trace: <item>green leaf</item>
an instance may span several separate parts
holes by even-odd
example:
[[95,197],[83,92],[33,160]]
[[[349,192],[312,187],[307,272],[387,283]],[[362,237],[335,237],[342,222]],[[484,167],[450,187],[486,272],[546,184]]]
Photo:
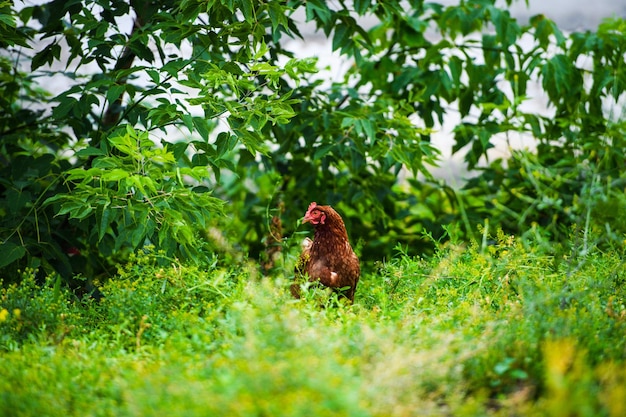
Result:
[[114,148],[129,156],[140,157],[138,152],[136,139],[131,136],[134,135],[134,131],[130,131],[132,132],[127,132],[127,134],[123,136],[118,136],[112,137],[108,139]]
[[38,68],[44,65],[51,65],[56,58],[58,60],[60,56],[61,48],[55,41],[47,46],[33,57],[31,63],[31,71],[34,71]]
[[268,10],[273,32],[276,32],[280,25],[286,29],[288,28],[288,21],[287,17],[285,13],[285,9],[275,2],[269,2],[268,6],[270,6]]
[[26,250],[23,246],[14,244],[14,243],[7,241],[0,245],[0,269],[22,258],[26,254]]
[[217,147],[217,154],[218,158],[222,158],[226,154],[234,150],[238,142],[237,137],[226,132],[221,132],[217,137],[216,141]]
[[243,14],[245,20],[249,23],[254,23],[256,19],[255,13],[252,0],[241,0],[241,10]]
[[147,225],[146,219],[140,219],[140,221],[135,224],[133,228],[130,229],[130,243],[133,248],[138,248],[144,241],[146,239]]
[[98,223],[98,242],[101,242],[107,232],[108,231],[113,219],[114,210],[110,208],[109,202],[101,206],[100,211],[101,215],[100,216],[100,220]]
[[43,204],[45,206],[49,205],[56,202],[64,200],[67,198],[66,194],[57,194],[46,199]]
[[68,115],[78,104],[78,100],[72,97],[66,96],[59,98],[59,105],[53,108],[52,113],[53,118],[57,120],[64,120]]
[[177,59],[168,62],[160,69],[165,72],[169,75],[174,77],[178,76],[180,71],[187,65],[187,60]]
[[211,129],[205,117],[193,117],[193,125],[200,136],[203,140],[207,141],[209,140],[209,136]]
[[579,94],[582,84],[582,77],[579,70],[576,68],[574,63],[561,53],[548,60],[541,70],[543,78],[542,83],[544,89],[553,103],[563,103],[571,110],[575,109],[580,98]]
[[32,205],[33,200],[31,192],[25,190],[9,189],[5,191],[6,202],[6,206],[9,210],[9,212],[16,213],[20,210],[28,205]]
[[350,37],[352,33],[349,29],[351,29],[346,25],[339,25],[335,27],[335,31],[332,43],[332,50],[334,51],[344,47],[352,41]]
[[83,180],[87,178],[89,180],[93,179],[93,178],[101,175],[103,171],[100,167],[95,167],[86,170],[83,168],[75,168],[70,170],[66,172],[66,181],[70,181]]
[[515,44],[520,34],[520,29],[515,20],[511,18],[509,12],[505,10],[502,10],[496,7],[490,6],[488,9],[491,16],[491,20],[493,23],[496,30],[497,39],[505,48],[509,46]]
[[103,156],[107,153],[98,148],[91,147],[87,147],[80,150],[76,153],[76,156],[80,157],[99,156]]
[[327,25],[330,21],[331,13],[330,9],[327,6],[325,1],[317,0],[306,0],[306,11],[307,21],[314,20],[316,16],[321,20],[323,24]]
[[84,201],[76,197],[65,195],[65,202],[61,206],[57,214],[58,215],[62,215],[69,214],[71,218],[81,218],[80,214],[85,214],[86,208],[89,208],[89,205]]
[[315,150],[315,152],[313,158],[316,162],[317,161],[324,157],[331,152],[336,145],[334,144],[323,144],[325,145],[318,146]]
[[238,64],[234,62],[227,62],[220,68],[223,70],[235,75],[242,75],[245,73],[244,72]]
[[126,86],[125,84],[114,84],[109,87],[109,88],[106,95],[108,103],[112,103],[119,99],[121,95],[125,92]]
[[360,15],[364,15],[367,11],[370,5],[371,1],[372,0],[355,0],[354,3],[354,10]]
[[117,182],[130,176],[130,174],[128,171],[121,169],[114,169],[110,171],[105,171],[102,175],[102,179],[105,181],[110,181]]
[[154,84],[159,85],[160,83],[160,73],[157,71],[153,69],[147,69],[146,72]]

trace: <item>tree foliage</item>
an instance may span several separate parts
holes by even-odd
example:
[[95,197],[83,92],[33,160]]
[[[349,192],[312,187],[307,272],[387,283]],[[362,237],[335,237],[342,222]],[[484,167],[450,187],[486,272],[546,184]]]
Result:
[[[461,221],[469,237],[475,224],[489,219],[513,233],[525,233],[533,222],[557,240],[575,223],[588,230],[595,223],[617,239],[626,227],[604,217],[607,209],[623,208],[624,123],[618,110],[626,84],[624,64],[626,22],[620,19],[607,20],[594,32],[564,34],[546,16],[536,16],[523,26],[492,0],[468,0],[449,7],[421,0],[374,2],[209,0],[55,1],[18,9],[9,2],[0,2],[0,199],[0,267],[9,272],[28,266],[62,273],[92,275],[106,270],[111,261],[150,242],[165,255],[202,261],[204,250],[218,249],[214,229],[253,256],[260,255],[269,226],[269,209],[277,208],[290,233],[310,200],[335,204],[343,214],[353,236],[362,241],[364,258],[389,253],[399,241],[416,251],[425,249],[424,233],[442,235],[442,226]],[[466,165],[481,172],[460,191],[432,179],[428,167],[438,162],[438,152],[430,140],[451,114],[461,118],[455,127],[453,152],[465,152]],[[295,56],[288,42],[299,38],[302,19],[313,25],[331,41],[332,49],[353,64],[341,81],[324,80],[315,58]],[[488,150],[509,135],[526,135],[537,140],[537,152],[517,152],[508,160],[487,160]],[[524,106],[536,82],[546,93],[549,111],[539,113]],[[372,28],[361,25],[363,15],[376,21]]]

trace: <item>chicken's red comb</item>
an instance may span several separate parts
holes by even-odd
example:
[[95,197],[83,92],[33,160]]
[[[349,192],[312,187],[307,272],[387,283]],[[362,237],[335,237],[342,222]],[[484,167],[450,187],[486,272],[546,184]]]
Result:
[[317,205],[317,203],[315,202],[311,202],[309,206],[307,212],[309,212],[314,209]]

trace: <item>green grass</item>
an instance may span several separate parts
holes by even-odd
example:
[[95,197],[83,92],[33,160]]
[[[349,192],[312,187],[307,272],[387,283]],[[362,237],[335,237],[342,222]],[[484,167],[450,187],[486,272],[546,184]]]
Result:
[[538,245],[526,245],[501,235],[495,245],[484,248],[451,244],[441,247],[431,260],[410,258],[402,253],[370,269],[363,277],[352,307],[312,290],[300,301],[289,297],[288,276],[260,277],[251,265],[197,267],[180,265],[160,266],[156,254],[139,255],[102,288],[103,300],[78,302],[51,280],[42,287],[35,284],[32,271],[26,271],[21,285],[5,287],[0,293],[0,416],[330,416],[626,416],[626,276],[621,254],[595,252],[583,257],[556,257]]

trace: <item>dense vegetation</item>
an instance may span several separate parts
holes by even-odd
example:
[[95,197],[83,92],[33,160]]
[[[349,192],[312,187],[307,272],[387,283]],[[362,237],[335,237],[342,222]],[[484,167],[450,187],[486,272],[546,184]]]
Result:
[[285,278],[261,278],[254,267],[190,267],[175,263],[161,268],[156,252],[145,251],[120,268],[118,277],[101,288],[105,296],[100,302],[71,303],[71,296],[52,280],[40,289],[29,270],[21,283],[2,290],[0,320],[0,414],[15,416],[158,416],[162,415],[209,416],[309,416],[313,415],[372,416],[450,415],[457,416],[624,416],[626,401],[626,277],[622,253],[606,254],[596,251],[586,257],[570,256],[559,260],[543,252],[541,241],[527,247],[511,237],[499,235],[494,244],[484,248],[451,243],[440,247],[430,260],[412,258],[401,252],[364,277],[352,307],[312,292],[304,300],[292,300]]
[[[565,241],[574,226],[586,237],[593,228],[598,240],[585,245],[621,243],[624,223],[607,215],[624,209],[624,124],[620,104],[626,85],[624,62],[626,23],[621,19],[606,20],[595,32],[564,34],[544,15],[522,25],[490,0],[463,1],[448,7],[416,0],[407,8],[398,1],[375,2],[269,1],[53,1],[36,6],[16,7],[0,1],[0,212],[0,266],[6,279],[17,280],[16,270],[28,267],[69,278],[76,274],[106,277],[115,273],[115,264],[148,242],[172,257],[200,262],[207,252],[243,253],[264,261],[265,248],[292,234],[310,200],[332,204],[343,214],[353,238],[361,242],[363,259],[374,260],[390,255],[398,242],[408,247],[411,254],[427,253],[434,247],[424,235],[443,236],[442,224],[461,223],[466,239],[474,239],[476,226],[486,221],[514,235],[527,235],[535,222],[550,240]],[[480,174],[458,191],[432,177],[427,167],[439,159],[430,137],[450,117],[458,117],[453,152],[466,152],[466,165]],[[303,19],[330,39],[333,50],[354,64],[340,81],[324,80],[313,57],[297,57],[288,47]],[[485,159],[494,144],[522,134],[537,140],[537,151],[519,151],[506,161]],[[545,91],[548,108],[541,113],[525,105],[538,85]],[[270,231],[274,215],[280,220],[281,237]],[[360,26],[359,15],[376,21],[370,29]]]
[[[622,109],[625,87],[626,20],[609,18],[594,31],[566,34],[544,15],[520,24],[492,0],[465,0],[449,7],[423,1],[215,0],[53,0],[36,6],[0,2],[0,414],[21,416],[218,415],[480,416],[485,415],[626,416],[626,290],[623,264],[626,224],[619,214],[626,209],[624,158],[626,125]],[[364,268],[353,306],[312,287],[301,301],[292,299],[287,291],[300,243],[298,221],[311,200],[334,205],[343,216]],[[431,135],[455,118],[453,153],[463,153],[475,176],[458,189],[432,176],[429,169],[440,158]],[[315,26],[350,67],[340,80],[328,80],[314,57],[300,56],[289,49],[303,22]],[[519,136],[534,138],[537,149],[515,151],[508,160],[487,158],[495,144]],[[540,112],[526,105],[537,88],[546,96],[547,108]]]

